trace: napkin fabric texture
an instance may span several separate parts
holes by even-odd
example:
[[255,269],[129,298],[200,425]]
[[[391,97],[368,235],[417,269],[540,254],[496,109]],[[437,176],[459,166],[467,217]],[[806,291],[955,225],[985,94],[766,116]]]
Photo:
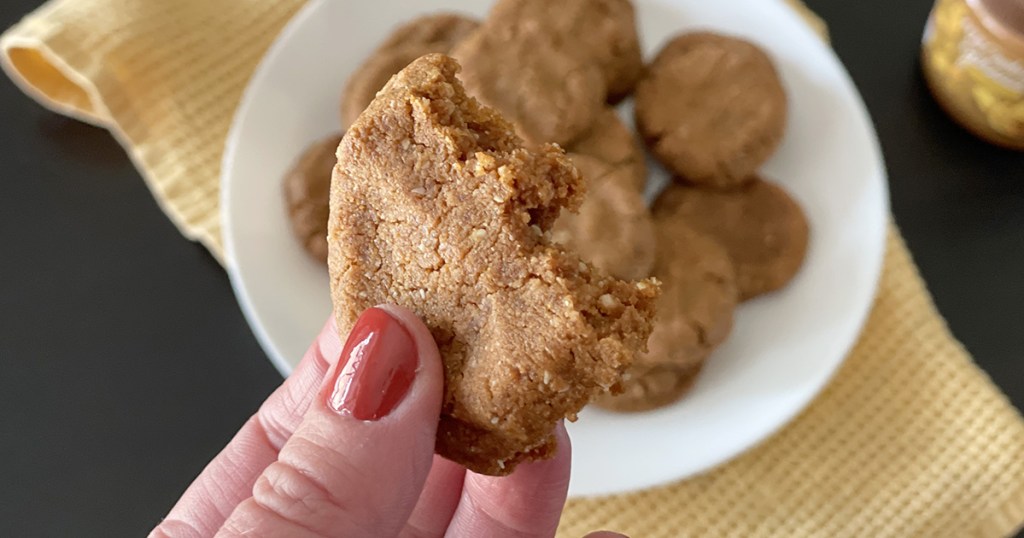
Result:
[[[874,307],[857,344],[827,389],[794,421],[759,446],[723,466],[692,479],[636,493],[569,501],[558,535],[574,538],[600,528],[623,531],[634,537],[731,536],[842,537],[992,537],[1012,534],[1024,521],[1024,421],[949,332],[936,310],[895,226],[890,226],[884,270]],[[249,77],[277,33],[302,4],[301,0],[51,0],[0,37],[1,66],[26,93],[51,110],[108,128],[129,152],[158,201],[186,237],[202,242],[224,263],[218,202],[220,160],[232,117]],[[793,4],[824,37],[824,24],[794,0]]]

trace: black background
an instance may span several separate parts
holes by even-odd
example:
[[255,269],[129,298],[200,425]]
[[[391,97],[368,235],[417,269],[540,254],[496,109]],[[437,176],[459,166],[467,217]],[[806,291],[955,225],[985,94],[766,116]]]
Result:
[[[124,536],[144,534],[167,511],[185,487],[281,380],[253,338],[238,308],[224,272],[204,249],[183,239],[159,209],[129,159],[107,133],[45,112],[5,80],[0,82],[0,456],[0,536]],[[864,96],[879,131],[889,170],[894,214],[942,312],[969,351],[1020,408],[1024,404],[1024,212],[1024,154],[1000,150],[977,141],[952,124],[932,102],[917,71],[920,36],[931,2],[927,0],[812,0],[808,3],[830,23],[834,44]],[[0,26],[9,26],[37,5],[37,0],[6,0],[0,4]]]

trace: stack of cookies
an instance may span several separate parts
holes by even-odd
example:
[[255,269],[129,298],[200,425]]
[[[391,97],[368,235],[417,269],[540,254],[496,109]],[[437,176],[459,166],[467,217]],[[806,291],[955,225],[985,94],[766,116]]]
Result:
[[736,304],[782,288],[792,280],[805,260],[810,227],[801,208],[781,187],[763,180],[757,171],[779,146],[786,128],[787,96],[772,61],[760,48],[744,40],[707,32],[685,33],[668,41],[647,67],[635,90],[635,117],[638,130],[655,158],[673,174],[674,182],[659,195],[652,208],[657,255],[652,274],[664,282],[654,330],[648,343],[648,353],[637,360],[624,383],[625,393],[600,397],[596,404],[615,411],[639,411],[662,407],[684,396],[709,356],[730,334]]
[[[787,96],[771,60],[759,47],[739,39],[707,32],[687,33],[671,39],[645,67],[631,0],[498,0],[484,21],[447,13],[422,16],[396,29],[349,79],[341,99],[341,124],[348,130],[389,79],[412,61],[430,52],[450,55],[461,64],[460,77],[468,93],[505,116],[529,147],[553,143],[563,147],[583,177],[587,193],[577,213],[564,212],[546,234],[615,278],[638,281],[653,276],[663,283],[653,330],[646,348],[620,383],[623,393],[597,396],[595,404],[616,411],[642,411],[667,405],[684,396],[711,353],[729,336],[737,304],[784,287],[798,273],[807,249],[809,230],[803,211],[782,188],[759,177],[758,170],[780,145],[786,127]],[[312,146],[286,178],[286,196],[295,231],[308,251],[322,261],[327,259],[326,195],[340,134]],[[649,208],[643,196],[647,182],[645,146],[675,179]],[[622,121],[614,105],[633,96],[638,134]]]

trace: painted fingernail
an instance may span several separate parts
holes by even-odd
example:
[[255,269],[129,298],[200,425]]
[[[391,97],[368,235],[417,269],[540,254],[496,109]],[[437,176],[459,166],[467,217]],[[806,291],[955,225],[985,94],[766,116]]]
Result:
[[418,364],[416,348],[412,337],[403,325],[384,310],[372,307],[360,316],[350,334],[340,357],[345,364],[334,382],[328,405],[337,412],[362,420],[377,420],[386,416],[403,400],[413,381]]

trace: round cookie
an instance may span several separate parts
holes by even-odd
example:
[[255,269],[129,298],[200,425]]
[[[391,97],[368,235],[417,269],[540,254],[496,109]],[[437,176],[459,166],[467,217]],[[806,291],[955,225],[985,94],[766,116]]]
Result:
[[607,85],[608,102],[617,102],[632,92],[643,71],[643,62],[637,28],[635,10],[631,0],[501,0],[493,7],[490,19],[510,21],[525,21],[542,27],[565,40],[573,53],[597,65]]
[[554,241],[578,253],[582,259],[589,261],[596,267],[617,278],[628,280],[641,280],[649,276],[655,262],[655,245],[654,228],[650,213],[641,194],[634,187],[626,169],[615,169],[598,160],[584,156],[573,156],[573,162],[582,175],[588,186],[586,196],[577,214],[563,212],[552,228],[551,234]]
[[461,77],[469,93],[485,104],[496,109],[515,125],[518,133],[531,144],[554,143],[567,146],[586,131],[603,108],[607,86],[597,65],[574,54],[568,41],[558,37],[537,24],[505,20],[492,15],[480,28],[455,47],[451,54],[462,66]]
[[656,157],[680,178],[692,183],[731,189],[745,182],[776,150],[784,135],[787,112],[787,96],[772,61],[761,49],[747,41],[711,33],[702,32],[681,35],[670,41],[658,54],[637,86],[635,112],[638,129]]
[[336,153],[342,138],[340,133],[323,139],[308,147],[295,162],[284,177],[283,188],[289,218],[293,232],[304,248],[311,256],[320,261],[326,263],[328,257],[327,236],[330,190],[333,170],[337,162]]
[[809,238],[809,224],[801,207],[780,187],[755,177],[751,182],[734,191],[727,191],[677,184],[670,186],[655,203],[653,211],[657,219],[676,214],[695,229],[713,238],[728,252],[736,271],[741,300],[746,300],[784,287],[797,273],[805,259]]
[[341,104],[341,115],[343,128],[347,129],[365,109],[388,80],[414,60],[426,54],[436,52],[447,53],[459,42],[479,26],[479,21],[463,16],[449,13],[440,13],[419,17],[397,28],[364,62],[350,77],[343,92]]
[[587,155],[599,159],[612,166],[627,168],[627,172],[638,191],[643,192],[647,182],[647,171],[643,146],[631,129],[621,120],[614,108],[606,107],[602,113],[597,117],[589,130],[568,149],[575,154]]
[[730,334],[738,298],[734,269],[726,252],[712,239],[690,228],[684,220],[675,215],[656,217],[655,224],[659,254],[653,274],[662,282],[662,294],[658,301],[654,328],[648,342],[648,352],[638,357],[621,384],[624,392],[618,395],[605,395],[594,401],[601,407],[619,411],[641,411],[663,406],[675,401],[685,393],[708,357]]

